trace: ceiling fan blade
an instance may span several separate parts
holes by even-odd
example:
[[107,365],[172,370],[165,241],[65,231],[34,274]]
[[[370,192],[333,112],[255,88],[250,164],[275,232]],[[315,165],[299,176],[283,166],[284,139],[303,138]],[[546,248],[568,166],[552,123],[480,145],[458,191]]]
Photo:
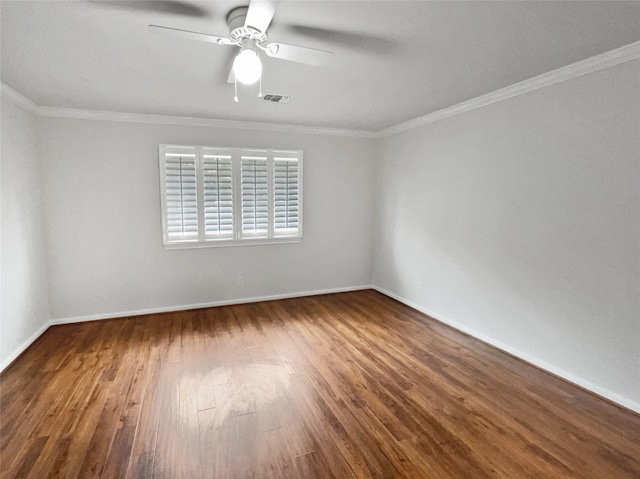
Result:
[[150,31],[159,33],[168,34],[188,39],[213,43],[223,45],[235,45],[237,44],[228,38],[197,32],[156,25],[149,25],[148,27]]
[[316,66],[324,65],[329,61],[333,53],[331,52],[281,43],[270,43],[265,46],[265,52],[268,56],[300,63]]
[[222,71],[221,74],[228,84],[233,84],[235,80],[234,72],[233,70],[234,62],[239,50],[235,49],[226,49],[226,58],[221,64]]
[[183,1],[175,0],[165,0],[161,1],[145,0],[121,0],[117,1],[101,0],[87,0],[91,4],[103,7],[125,10],[154,13],[165,13],[173,15],[178,15],[197,18],[205,18],[209,16],[209,11],[201,7]]
[[323,43],[329,46],[336,46],[342,49],[347,48],[361,50],[367,50],[378,54],[382,53],[389,54],[393,53],[398,50],[399,46],[398,42],[392,38],[358,32],[302,25],[288,25],[286,28],[290,31],[295,33]]
[[245,27],[251,27],[263,33],[265,33],[271,22],[280,0],[252,0],[249,5],[247,15],[245,21]]

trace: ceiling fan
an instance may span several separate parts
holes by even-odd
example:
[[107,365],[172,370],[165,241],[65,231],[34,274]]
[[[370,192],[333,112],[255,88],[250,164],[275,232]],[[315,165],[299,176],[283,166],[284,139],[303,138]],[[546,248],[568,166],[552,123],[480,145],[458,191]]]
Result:
[[[282,43],[272,42],[267,43],[267,31],[278,6],[279,0],[252,0],[248,6],[236,7],[227,14],[227,23],[229,27],[229,35],[225,37],[158,25],[149,25],[149,29],[157,32],[170,34],[184,38],[208,42],[220,45],[239,47],[239,51],[234,60],[228,81],[236,84],[236,94],[233,101],[238,102],[237,93],[237,82],[249,85],[256,83],[262,76],[262,63],[260,59],[260,51],[270,57],[316,66],[324,64],[331,58],[332,52]],[[258,97],[262,97],[261,87]]]

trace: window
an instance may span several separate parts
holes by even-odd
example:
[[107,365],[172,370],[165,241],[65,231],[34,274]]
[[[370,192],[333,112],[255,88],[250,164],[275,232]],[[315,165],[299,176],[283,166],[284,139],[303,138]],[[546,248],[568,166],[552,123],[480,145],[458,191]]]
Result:
[[302,151],[266,150],[160,145],[159,152],[162,211],[163,243],[167,248],[175,248],[296,242],[302,238]]

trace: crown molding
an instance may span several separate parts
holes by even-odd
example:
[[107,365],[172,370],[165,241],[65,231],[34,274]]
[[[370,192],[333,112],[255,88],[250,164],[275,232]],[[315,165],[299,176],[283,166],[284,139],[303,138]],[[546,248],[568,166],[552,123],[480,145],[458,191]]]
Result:
[[122,122],[180,126],[192,126],[281,132],[305,134],[339,136],[371,138],[376,136],[375,132],[371,131],[308,126],[272,123],[231,120],[178,116],[117,112],[39,106],[36,114],[46,117]]
[[30,100],[26,97],[16,91],[5,84],[1,82],[0,87],[1,94],[12,103],[17,106],[33,114],[37,114],[38,107],[37,104]]
[[182,126],[191,126],[281,132],[304,134],[369,138],[382,138],[461,114],[479,108],[587,74],[640,58],[640,41],[610,51],[557,69],[432,113],[376,131],[372,130],[345,129],[247,121],[164,115],[119,112],[40,106],[1,82],[1,93],[16,105],[32,113],[46,117],[152,124]]
[[45,117],[122,122],[180,126],[191,126],[281,132],[304,134],[338,136],[368,138],[376,138],[376,132],[368,130],[345,129],[273,123],[178,116],[120,112],[40,106],[33,102],[4,83],[0,83],[2,95],[14,104],[34,114]]
[[376,132],[376,137],[385,137],[458,115],[462,113],[495,103],[587,74],[640,58],[640,41],[619,48],[557,69],[472,99],[423,116],[394,125]]

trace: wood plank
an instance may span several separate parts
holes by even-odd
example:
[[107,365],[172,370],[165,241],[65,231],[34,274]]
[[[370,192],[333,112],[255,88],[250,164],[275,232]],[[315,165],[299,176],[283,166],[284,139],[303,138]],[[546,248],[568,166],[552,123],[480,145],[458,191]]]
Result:
[[230,478],[461,478],[640,478],[640,417],[478,341],[374,291],[369,290],[51,327],[0,376],[0,478],[26,477],[181,478],[203,477]]
[[102,477],[109,478],[124,478],[127,474],[129,463],[132,455],[134,439],[137,431],[149,375],[153,374],[149,367],[154,365],[153,349],[149,341],[136,359],[137,365],[130,382],[120,417],[104,468]]
[[175,478],[180,465],[178,429],[179,395],[179,378],[182,365],[175,360],[164,364],[161,390],[159,395],[161,399],[157,437],[154,452],[153,478]]

